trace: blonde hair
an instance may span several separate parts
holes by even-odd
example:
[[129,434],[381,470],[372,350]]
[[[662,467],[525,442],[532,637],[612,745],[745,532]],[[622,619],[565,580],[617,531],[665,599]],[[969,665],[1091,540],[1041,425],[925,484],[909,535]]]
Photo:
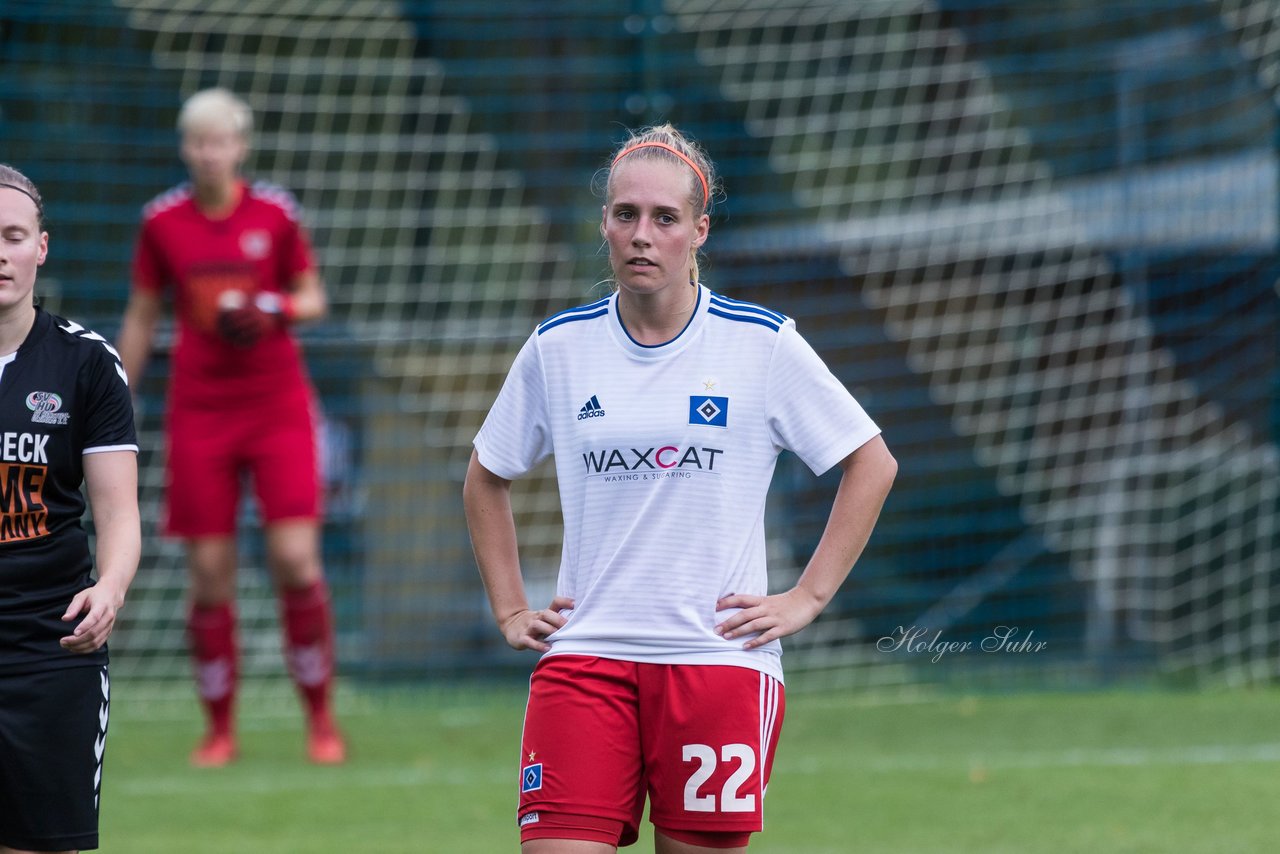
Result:
[[[662,160],[678,165],[687,170],[690,176],[689,201],[696,215],[710,214],[713,202],[720,191],[719,178],[712,162],[703,149],[694,141],[684,135],[669,122],[630,132],[629,137],[615,149],[604,177],[603,194],[607,204],[612,195],[612,182],[614,171],[619,162],[636,158]],[[690,282],[700,282],[697,253],[693,252],[690,261]]]
[[215,87],[196,92],[185,101],[178,115],[177,128],[182,134],[195,129],[213,126],[231,129],[243,139],[248,141],[253,125],[252,111],[246,102],[225,88]]

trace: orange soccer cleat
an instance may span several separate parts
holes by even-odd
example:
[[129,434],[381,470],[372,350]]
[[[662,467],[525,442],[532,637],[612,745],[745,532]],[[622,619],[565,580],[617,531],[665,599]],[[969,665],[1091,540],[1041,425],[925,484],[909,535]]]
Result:
[[190,756],[190,762],[194,767],[205,768],[214,768],[226,766],[236,759],[238,752],[235,737],[229,733],[210,733],[199,743]]
[[323,765],[335,765],[345,763],[346,755],[346,744],[341,734],[332,722],[326,721],[314,725],[309,729],[307,747],[308,759],[313,763]]

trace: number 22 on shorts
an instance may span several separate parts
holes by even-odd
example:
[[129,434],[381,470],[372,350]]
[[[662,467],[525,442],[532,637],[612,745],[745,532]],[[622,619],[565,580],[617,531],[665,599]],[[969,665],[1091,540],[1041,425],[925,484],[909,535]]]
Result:
[[[682,757],[685,762],[697,761],[698,766],[686,782],[684,789],[684,809],[688,812],[751,812],[755,810],[755,794],[740,795],[740,791],[756,768],[757,761],[754,749],[750,745],[739,743],[722,745],[718,758],[713,747],[703,744],[684,744],[682,750]],[[719,796],[719,805],[715,793],[698,796],[699,789],[715,772],[719,761],[730,762],[737,760],[738,766],[725,782]]]

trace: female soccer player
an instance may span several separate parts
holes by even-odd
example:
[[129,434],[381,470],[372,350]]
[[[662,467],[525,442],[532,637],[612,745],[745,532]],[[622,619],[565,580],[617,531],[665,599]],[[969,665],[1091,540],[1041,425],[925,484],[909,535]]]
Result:
[[[698,147],[669,125],[640,131],[617,151],[608,170],[602,219],[616,290],[610,297],[555,315],[538,326],[520,352],[476,440],[463,495],[476,557],[496,621],[510,646],[544,653],[533,672],[522,738],[518,820],[524,854],[611,852],[635,841],[646,795],[660,854],[746,850],[750,834],[762,828],[762,802],[784,711],[779,639],[808,625],[837,592],[870,535],[897,469],[878,429],[782,314],[717,294],[698,282],[696,254],[709,235],[709,205],[717,183],[710,161]],[[780,450],[791,449],[817,473],[838,464],[844,472],[826,529],[808,566],[792,590],[767,596],[763,516],[768,485]],[[532,610],[523,591],[509,484],[551,453],[555,457],[564,521],[563,551],[556,596],[548,608]]]
[[[0,851],[69,851],[98,848],[98,801],[109,708],[108,639],[137,567],[141,542],[137,496],[137,447],[127,380],[114,350],[97,333],[36,307],[33,296],[37,270],[45,261],[49,244],[40,192],[28,178],[10,166],[0,164]],[[92,557],[81,518],[85,510],[82,483],[92,506],[97,547]],[[96,561],[97,581],[90,580]]]
[[333,632],[330,603],[320,557],[320,499],[314,397],[291,325],[323,317],[328,303],[293,196],[279,186],[244,181],[240,171],[248,152],[252,115],[245,102],[222,88],[193,94],[179,112],[180,153],[192,180],[158,196],[146,206],[134,256],[133,285],[118,344],[124,366],[137,383],[149,353],[166,292],[171,294],[177,318],[167,410],[168,454],[166,532],[185,540],[191,584],[188,632],[209,730],[190,758],[196,766],[221,766],[235,759],[237,751],[233,720],[238,668],[234,599],[237,565],[236,522],[243,475],[251,475],[265,532],[268,565],[281,602],[287,661],[308,713],[308,758],[317,763],[342,763],[346,748],[332,716]]

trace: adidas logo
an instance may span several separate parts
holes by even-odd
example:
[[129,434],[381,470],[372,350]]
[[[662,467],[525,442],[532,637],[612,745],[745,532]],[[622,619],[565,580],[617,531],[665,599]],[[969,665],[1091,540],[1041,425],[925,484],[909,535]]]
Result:
[[593,395],[582,407],[577,416],[577,420],[581,421],[589,418],[602,417],[606,414],[598,400],[597,396]]

